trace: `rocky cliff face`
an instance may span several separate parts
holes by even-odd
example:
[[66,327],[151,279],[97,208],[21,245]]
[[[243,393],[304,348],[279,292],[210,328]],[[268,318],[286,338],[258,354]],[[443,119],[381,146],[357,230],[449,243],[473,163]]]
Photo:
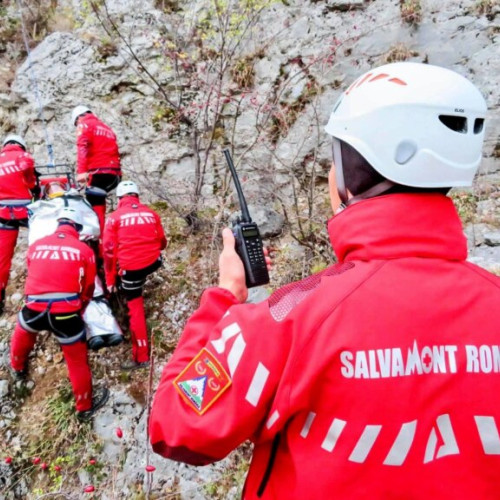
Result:
[[[29,59],[23,56],[23,45],[13,45],[21,27],[16,2],[7,2],[1,13],[15,28],[0,45],[0,74],[6,75],[0,86],[0,131],[24,134],[39,166],[48,163],[47,145],[52,144],[56,163],[75,164],[75,137],[69,114],[76,104],[86,104],[117,131],[126,175],[140,182],[146,199],[167,201],[170,211],[163,214],[171,242],[167,266],[152,285],[148,314],[151,327],[170,333],[159,337],[159,362],[155,370],[156,379],[188,312],[194,308],[196,292],[213,277],[216,245],[187,247],[201,220],[205,236],[216,233],[229,216],[232,188],[220,150],[230,146],[249,200],[267,236],[280,235],[272,244],[281,251],[277,264],[276,284],[298,276],[290,274],[288,262],[300,262],[304,272],[324,262],[322,223],[328,215],[325,193],[326,175],[331,159],[330,140],[323,130],[333,104],[350,82],[374,65],[401,60],[426,62],[451,68],[468,77],[482,90],[489,107],[483,163],[474,189],[454,193],[469,240],[472,261],[499,273],[500,251],[500,117],[499,3],[494,0],[335,0],[226,2],[220,11],[211,1],[137,0],[97,2],[73,0],[39,1],[30,6],[53,8],[49,32],[35,47],[32,41],[35,27],[26,34],[33,45]],[[63,386],[53,387],[66,376],[53,339],[45,339],[34,354],[31,386],[26,390],[11,383],[6,377],[8,338],[14,326],[17,302],[21,299],[25,242],[21,239],[9,291],[9,314],[0,322],[2,379],[0,385],[2,447],[17,460],[17,465],[0,464],[0,498],[35,498],[43,493],[61,491],[61,498],[79,498],[84,485],[95,484],[101,498],[143,498],[150,494],[162,498],[227,498],[238,493],[246,448],[219,465],[197,469],[162,460],[148,453],[145,434],[147,383],[140,375],[124,380],[113,355],[92,354],[94,372],[113,386],[112,402],[96,418],[92,428],[76,427]],[[50,476],[31,463],[31,458],[46,453],[50,459]],[[147,462],[158,468],[152,476],[143,470]],[[58,475],[53,466],[58,463],[69,472]],[[116,358],[128,356],[126,347],[117,351]],[[49,439],[58,444],[57,452],[45,443]],[[52,426],[46,439],[35,439]],[[117,437],[116,428],[122,428],[123,438]],[[301,244],[293,243],[290,232]],[[25,7],[23,17],[31,15]]]

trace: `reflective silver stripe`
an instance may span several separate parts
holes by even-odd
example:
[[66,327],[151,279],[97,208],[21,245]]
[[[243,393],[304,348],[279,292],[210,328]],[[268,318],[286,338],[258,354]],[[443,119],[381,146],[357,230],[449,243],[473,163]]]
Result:
[[70,292],[52,292],[50,293],[27,295],[27,300],[35,300],[66,299],[74,299],[79,298],[79,294],[74,292],[68,293]]
[[18,320],[21,327],[25,330],[31,333],[38,333],[38,330],[36,330],[30,327],[25,321],[22,315],[22,311],[19,311],[18,316]]
[[266,423],[266,428],[269,429],[274,425],[279,418],[280,415],[278,411],[276,409],[271,415]]
[[216,351],[220,354],[224,352],[226,342],[234,336],[241,332],[239,325],[236,323],[232,323],[224,328],[220,338],[216,340],[211,341],[212,344]]
[[121,285],[124,290],[135,290],[140,288],[145,284],[145,280],[129,281],[124,280],[122,279]]
[[78,333],[78,334],[71,337],[64,337],[66,338],[61,337],[56,334],[55,335],[59,343],[62,344],[66,345],[67,344],[71,344],[79,340],[84,337],[86,333],[85,329]]
[[232,377],[233,377],[236,370],[242,357],[244,351],[246,347],[246,343],[244,339],[242,334],[240,333],[236,338],[227,356],[227,361],[229,370]]
[[334,419],[322,444],[321,447],[327,451],[331,452],[334,448],[338,439],[347,422],[340,419]]
[[494,417],[490,416],[474,416],[479,434],[480,438],[485,454],[490,455],[500,455],[500,438],[498,429],[496,425]]
[[23,206],[27,205],[31,203],[31,199],[8,199],[6,200],[0,200],[0,206]]
[[307,415],[306,421],[301,431],[300,435],[301,437],[306,438],[309,432],[313,422],[316,415],[316,413],[314,412],[309,412],[308,417]]
[[397,437],[392,447],[383,463],[386,465],[398,466],[403,464],[413,442],[414,436],[415,435],[417,420],[403,424]]
[[269,376],[269,371],[263,364],[259,362],[251,382],[245,398],[252,406],[256,407],[262,394],[264,387]]
[[382,427],[381,425],[367,425],[364,430],[356,445],[349,458],[350,461],[358,463],[363,463],[368,455]]
[[459,454],[459,450],[453,430],[450,418],[448,414],[438,416],[436,422],[441,438],[442,445],[436,450],[438,443],[438,436],[434,427],[432,430],[425,451],[424,462],[425,464],[435,459],[448,455]]
[[447,413],[437,418],[437,425],[444,443],[445,444],[441,445],[437,453],[436,458],[440,458],[444,456],[455,454],[459,454],[459,450],[455,436],[453,430],[451,423],[450,417]]

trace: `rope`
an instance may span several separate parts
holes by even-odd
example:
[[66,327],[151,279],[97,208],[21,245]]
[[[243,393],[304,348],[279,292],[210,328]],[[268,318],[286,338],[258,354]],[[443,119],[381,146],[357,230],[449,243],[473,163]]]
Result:
[[[147,404],[146,413],[145,433],[146,441],[146,467],[150,466],[150,450],[149,429],[149,425],[153,387],[154,363],[154,335],[157,328],[152,328],[150,339],[150,364],[148,378],[147,395],[146,406]],[[149,500],[153,479],[152,471],[147,471],[146,494],[146,500]]]
[[27,32],[22,12],[21,0],[17,0],[18,9],[22,27],[22,34],[27,54],[28,70],[38,106],[38,116],[42,122],[42,125],[44,133],[44,138],[47,149],[49,159],[48,164],[50,166],[54,166],[55,162],[54,160],[53,147],[49,140],[48,132],[45,120],[43,116],[43,106],[41,100],[36,76],[32,64],[30,47],[29,46]]

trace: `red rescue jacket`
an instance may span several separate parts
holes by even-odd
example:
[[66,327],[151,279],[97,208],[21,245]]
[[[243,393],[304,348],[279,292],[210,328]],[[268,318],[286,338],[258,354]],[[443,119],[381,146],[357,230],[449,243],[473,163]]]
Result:
[[103,235],[104,264],[107,286],[115,285],[118,269],[129,271],[142,269],[154,263],[159,257],[161,252],[167,245],[166,239],[160,218],[156,212],[140,202],[136,196],[125,196],[120,199],[117,209],[107,217]]
[[79,118],[77,129],[77,173],[95,172],[121,175],[120,159],[116,136],[112,129],[101,121],[94,115],[90,113],[84,115]]
[[24,206],[20,206],[10,202],[14,201],[19,202],[25,201],[27,205],[31,201],[32,195],[30,190],[36,186],[36,180],[34,166],[34,160],[30,154],[24,151],[22,147],[16,144],[8,144],[0,150],[0,218],[7,219],[23,219],[28,217],[27,210]]
[[57,300],[52,303],[50,311],[54,313],[59,312],[72,312],[86,307],[93,296],[96,268],[94,252],[84,243],[79,240],[78,232],[72,227],[68,225],[61,225],[53,234],[38,240],[29,247],[27,256],[28,272],[25,286],[26,304],[29,308],[42,311],[46,309],[48,301],[36,296],[58,293],[79,296],[69,300]]
[[300,282],[287,285],[259,304],[238,304],[231,292],[215,287],[204,292],[199,308],[187,323],[177,348],[165,368],[154,399],[150,421],[150,438],[155,451],[169,458],[199,465],[221,459],[247,438],[254,442],[254,453],[243,495],[245,499],[455,499],[460,498],[497,499],[500,489],[500,404],[496,395],[500,393],[500,279],[465,260],[467,251],[461,224],[451,200],[443,195],[393,194],[362,201],[347,208],[329,222],[329,232],[339,263]]

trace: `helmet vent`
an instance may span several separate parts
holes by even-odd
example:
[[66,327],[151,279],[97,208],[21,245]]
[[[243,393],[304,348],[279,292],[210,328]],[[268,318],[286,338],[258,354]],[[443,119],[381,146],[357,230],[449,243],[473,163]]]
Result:
[[480,118],[477,118],[474,123],[474,134],[478,134],[482,132],[484,124],[484,119]]
[[448,115],[440,115],[439,120],[447,127],[452,130],[456,132],[463,133],[467,133],[467,117]]

